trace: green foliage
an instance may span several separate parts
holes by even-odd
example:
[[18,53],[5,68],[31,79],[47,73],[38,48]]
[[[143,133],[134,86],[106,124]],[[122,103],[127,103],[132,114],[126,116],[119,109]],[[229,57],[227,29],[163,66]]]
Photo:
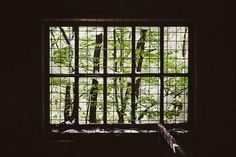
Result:
[[[131,74],[132,52],[132,36],[131,27],[108,27],[107,35],[108,35],[107,43],[108,51],[108,73],[112,73]],[[131,87],[127,85],[131,84],[131,78],[126,77],[120,78],[109,77],[111,78],[107,78],[107,117],[108,123],[120,123],[123,115],[124,121],[123,123],[131,123]],[[160,81],[158,77],[142,77],[138,91],[140,96],[135,98],[137,102],[136,111],[136,121],[140,123],[145,123],[158,122],[160,114],[159,112],[160,100]],[[96,35],[104,32],[99,32],[97,27],[84,27],[79,34],[79,72],[93,74],[94,62],[95,61],[99,62],[100,73],[103,73],[103,59],[107,56],[103,56],[103,43],[100,45],[96,45]],[[187,90],[188,82],[185,77],[171,78],[164,79],[164,100],[168,99],[168,103],[165,104],[164,118],[167,123],[172,123],[180,117],[187,99]],[[147,29],[146,38],[145,42],[144,50],[138,49],[135,50],[136,60],[136,69],[138,64],[140,56],[143,56],[141,70],[139,73],[159,73],[160,65],[160,46],[159,42],[160,38],[160,32],[158,27],[137,27],[136,32],[136,46],[140,36],[140,29]],[[80,123],[86,123],[87,113],[91,99],[91,94],[98,94],[97,99],[97,103],[92,103],[98,107],[97,109],[96,123],[102,123],[103,117],[103,79],[99,78],[95,78],[99,81],[97,89],[90,92],[92,87],[92,77],[86,78],[79,78],[79,113]],[[51,116],[52,123],[58,123],[63,121],[63,114],[61,114],[63,107],[58,104],[63,104],[65,97],[65,88],[68,83],[70,83],[72,88],[71,79],[55,77],[57,78],[51,78],[50,84],[52,101],[51,99],[51,105],[52,109]],[[54,49],[51,54],[52,58],[52,65],[62,67],[71,67],[70,74],[73,70],[74,64],[73,62],[74,52],[74,47],[65,43],[61,44],[59,39],[63,37],[58,33],[54,33],[55,39],[51,41],[51,45]],[[182,53],[182,50],[164,49],[164,73],[182,73],[187,68],[185,62],[179,58],[185,59]],[[96,47],[101,46],[101,55],[95,59],[94,55],[94,51]],[[167,32],[166,34],[166,38],[171,38]],[[59,45],[59,50],[55,45]],[[72,89],[71,96],[74,94]],[[182,42],[179,45],[183,47]],[[182,97],[185,93],[185,98]],[[115,30],[115,37],[114,34],[114,28]],[[62,119],[61,121],[57,119]]]
[[165,107],[164,118],[167,123],[171,123],[175,121],[175,120],[178,121],[178,119],[183,120],[183,117],[179,116],[182,115],[180,114],[187,111],[184,110],[184,104],[186,103],[187,99],[187,95],[188,87],[187,89],[188,83],[188,81],[186,77],[171,77],[166,79],[165,78],[164,84],[165,82],[165,89],[164,93],[165,99],[169,103],[165,104]]
[[53,53],[53,62],[57,65],[70,66],[71,62],[71,57],[73,53],[73,50],[71,46],[67,46],[65,47],[64,47],[59,50],[55,50]]

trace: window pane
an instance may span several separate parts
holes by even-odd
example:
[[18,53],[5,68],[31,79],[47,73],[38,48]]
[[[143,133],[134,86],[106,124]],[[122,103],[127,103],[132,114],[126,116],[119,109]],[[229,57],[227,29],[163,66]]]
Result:
[[160,71],[160,31],[159,27],[136,27],[135,37],[136,43],[135,41],[136,49],[136,66],[135,68],[137,73],[159,73]]
[[159,110],[160,106],[160,85],[159,78],[153,77],[141,77],[136,79],[135,88],[136,86],[135,92],[135,96],[137,104],[136,105],[136,123],[158,123],[160,118]]
[[165,27],[164,30],[164,72],[169,73],[188,73],[188,27]]
[[79,72],[82,73],[102,73],[103,71],[103,28],[101,27],[79,27]]
[[164,119],[165,123],[182,123],[187,122],[188,110],[188,78],[186,77],[168,77],[164,79]]
[[50,68],[50,73],[53,74],[70,74],[74,73],[75,68],[74,65],[74,44],[75,40],[74,36],[74,32],[72,28],[73,27],[50,27],[49,33],[50,42],[49,47],[50,45],[50,64],[49,62]]
[[103,78],[95,77],[87,77],[83,78],[79,78],[79,122],[80,124],[95,123],[103,123]]
[[70,119],[71,115],[72,115],[74,98],[74,90],[73,92],[74,86],[74,78],[64,77],[51,77],[50,80],[50,124],[59,124]]
[[108,73],[131,73],[131,68],[132,58],[131,60],[132,52],[132,34],[131,27],[108,27],[108,33],[107,31],[108,38],[107,36],[108,44],[108,59],[107,68]]
[[[89,26],[67,27],[49,27],[49,65],[50,87],[49,120],[51,124],[58,124],[65,122],[75,123],[74,101],[74,94],[76,89],[78,101],[78,124],[103,124],[103,104],[107,109],[107,124],[131,124],[131,113],[135,112],[135,124],[141,124],[160,123],[160,104],[164,107],[164,123],[170,124],[174,123],[184,123],[188,121],[188,84],[189,40],[189,27],[170,26],[164,27],[164,39],[163,46],[164,50],[163,63],[164,74],[160,72],[160,43],[160,27],[139,26],[135,27],[135,39],[132,41],[132,27],[116,26],[111,26],[107,27],[107,36],[104,36],[104,27]],[[164,77],[164,101],[162,105],[160,103],[160,77]],[[135,111],[131,112],[131,94],[135,99]],[[104,56],[104,39],[107,39],[107,56]],[[132,58],[132,45],[135,45],[135,58]],[[104,59],[107,58],[106,68],[107,73],[104,73]],[[107,87],[103,86],[104,79],[107,80]],[[75,50],[78,50],[78,58],[75,58]],[[78,79],[78,86],[75,88],[75,79]],[[78,62],[78,73],[74,71]],[[134,89],[134,93],[132,93],[132,82],[133,79]],[[79,30],[76,39],[75,28]],[[135,64],[132,68],[132,59],[135,59]],[[107,93],[104,93],[104,88],[107,88]],[[104,100],[108,101],[104,105]],[[179,73],[184,74],[180,77]],[[75,45],[79,46],[75,49]]]
[[110,123],[131,123],[131,79],[127,77],[114,77],[110,78],[110,76],[107,80],[107,122]]

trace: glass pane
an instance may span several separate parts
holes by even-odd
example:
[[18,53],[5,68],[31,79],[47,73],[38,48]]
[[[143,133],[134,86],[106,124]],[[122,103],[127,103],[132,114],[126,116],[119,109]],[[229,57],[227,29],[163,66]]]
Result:
[[[50,80],[50,124],[59,124],[63,122],[68,121],[73,119],[74,120],[72,116],[73,109],[74,95],[74,78],[64,77],[51,77]],[[70,121],[73,122],[74,124],[74,121]]]
[[102,73],[103,71],[103,27],[79,27],[79,72],[82,73]]
[[183,123],[187,122],[188,112],[188,78],[186,77],[168,77],[164,79],[164,122],[167,123]]
[[159,112],[161,111],[159,110],[160,104],[160,85],[159,78],[153,77],[141,77],[136,79],[135,88],[136,86],[135,92],[135,96],[137,104],[136,105],[136,123],[140,123],[138,124],[145,123],[158,123],[160,118],[159,116],[160,116]]
[[108,33],[107,31],[108,38],[107,36],[108,46],[108,59],[107,68],[108,73],[131,73],[131,68],[132,58],[131,60],[132,52],[132,31],[131,27],[108,27]]
[[159,27],[136,27],[135,37],[136,43],[135,41],[136,49],[136,66],[135,68],[137,73],[159,73],[160,71],[160,31]]
[[53,74],[70,74],[74,73],[75,68],[74,65],[74,56],[75,58],[74,51],[75,53],[74,48],[75,37],[74,32],[72,27],[50,27],[49,33],[50,42],[49,46],[50,52],[50,60],[49,64],[50,68],[50,73]]
[[188,73],[188,27],[165,27],[164,30],[164,72],[169,73]]
[[98,123],[103,123],[103,78],[95,77],[85,77],[83,78],[79,78],[79,124]]
[[110,76],[107,80],[107,122],[110,123],[131,123],[131,79],[127,77],[114,77],[110,78]]

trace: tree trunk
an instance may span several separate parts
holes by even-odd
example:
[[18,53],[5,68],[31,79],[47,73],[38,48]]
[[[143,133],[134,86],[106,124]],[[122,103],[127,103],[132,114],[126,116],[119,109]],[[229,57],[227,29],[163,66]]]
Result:
[[[89,122],[92,123],[96,123],[96,113],[97,103],[98,87],[98,81],[95,79],[93,79],[92,82],[92,87],[90,91],[90,101],[89,106],[90,104],[89,115]],[[96,35],[96,44],[94,52],[93,70],[93,73],[95,73],[99,72],[100,66],[100,55],[102,40],[102,33],[98,35]]]
[[[120,120],[120,112],[118,98],[118,90],[117,81],[117,77],[115,77],[114,80],[114,87],[115,99],[115,103],[116,111],[118,115],[118,116]],[[114,28],[113,32],[114,44],[114,55],[113,53],[114,59],[114,72],[117,72],[117,62],[116,58],[117,60],[117,56],[116,41],[116,31]]]
[[[120,71],[123,71],[124,70],[123,65],[123,59],[124,59],[123,55],[124,57],[123,52],[123,29],[121,29],[121,36],[119,40],[120,42]],[[122,79],[120,76],[119,80],[120,84],[120,95],[121,109],[123,105],[124,105],[126,104],[122,104],[124,100],[123,95],[123,88]],[[120,112],[119,116],[118,123],[124,123],[124,113],[122,113],[122,109],[118,112]]]
[[124,99],[123,100],[122,102],[121,100],[121,108],[120,112],[119,123],[124,123],[124,118],[125,112],[129,97],[131,89],[130,86],[131,88],[131,83],[129,83],[131,82],[127,83],[127,86]]
[[[71,115],[69,119],[70,123],[71,122],[75,119],[76,115],[75,104],[74,105],[75,101],[73,104],[73,107]],[[75,93],[75,84],[73,82],[73,93]]]
[[184,58],[186,53],[185,50],[185,46],[186,38],[187,30],[189,29],[185,28],[184,36],[183,43],[182,51],[182,55]]
[[[67,83],[66,87],[65,102],[64,117],[64,121],[71,121],[72,123],[72,119],[73,120],[75,116],[74,106],[73,104],[73,109],[71,117],[70,115],[70,111],[72,108],[72,103],[70,93],[70,83]],[[69,47],[71,46],[70,42],[63,28],[61,27],[59,27],[60,31],[61,31],[64,38]],[[74,70],[74,69],[72,65],[71,64],[72,57],[71,57],[69,65],[71,68],[73,72]],[[55,39],[53,32],[52,33],[52,34]],[[57,45],[57,47],[59,51],[59,47]],[[74,90],[74,84],[73,86],[73,92]]]
[[66,42],[69,46],[71,45],[69,40],[63,28],[61,27],[59,27],[60,31],[61,31],[64,38]]
[[93,73],[99,72],[100,66],[100,55],[102,40],[102,33],[98,35],[96,35],[96,44],[94,52],[94,56],[93,67]]
[[66,121],[70,120],[70,116],[71,104],[70,89],[70,85],[71,84],[67,83],[66,88],[65,99],[64,114],[64,121]]
[[137,49],[139,49],[141,51],[139,57],[137,69],[137,72],[141,72],[143,58],[142,53],[143,49],[144,51],[146,36],[147,30],[143,29],[141,29],[140,35],[141,35],[140,39],[138,41],[137,45]]
[[97,103],[98,87],[98,81],[95,79],[93,79],[92,82],[92,87],[90,93],[90,109],[89,122],[92,123],[96,123],[96,111]]
[[[118,78],[115,77],[114,80],[114,88],[116,108],[116,111],[118,115],[118,123],[124,123],[124,118],[125,112],[127,105],[128,99],[129,99],[131,83],[128,83],[127,86],[126,91],[124,96],[123,93],[124,89],[122,81],[122,77],[119,78],[120,86],[120,87],[117,86]],[[115,59],[114,66],[114,71],[117,72],[117,60],[116,62],[117,57],[116,40],[116,36],[118,37],[118,40],[120,44],[120,71],[124,72],[124,66],[123,68],[124,63],[123,44],[124,44],[123,37],[123,31],[121,28],[121,33],[120,38],[117,36],[115,28],[113,32],[114,42],[114,61]],[[119,108],[118,95],[118,89],[120,89],[120,102],[121,106]]]
[[[140,39],[138,41],[137,45],[137,49],[141,51],[140,52],[137,68],[137,72],[141,72],[142,64],[143,60],[142,51],[144,51],[146,36],[147,30],[143,29],[141,29],[140,35],[141,35]],[[135,109],[136,111],[138,99],[139,97],[139,89],[141,81],[141,77],[140,77],[136,80],[135,87],[135,94],[136,98]]]

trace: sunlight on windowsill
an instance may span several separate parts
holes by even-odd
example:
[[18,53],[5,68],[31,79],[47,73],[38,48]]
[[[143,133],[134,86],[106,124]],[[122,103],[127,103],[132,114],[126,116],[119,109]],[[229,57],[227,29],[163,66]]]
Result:
[[57,130],[59,129],[53,129],[52,132],[53,133],[70,134],[81,133],[91,134],[89,133],[113,133],[117,134],[122,133],[156,133],[159,131],[155,129],[151,130],[130,129],[114,129],[110,130],[106,129],[102,129],[96,128],[98,129],[85,129],[79,130],[73,129],[69,129],[62,131]]

